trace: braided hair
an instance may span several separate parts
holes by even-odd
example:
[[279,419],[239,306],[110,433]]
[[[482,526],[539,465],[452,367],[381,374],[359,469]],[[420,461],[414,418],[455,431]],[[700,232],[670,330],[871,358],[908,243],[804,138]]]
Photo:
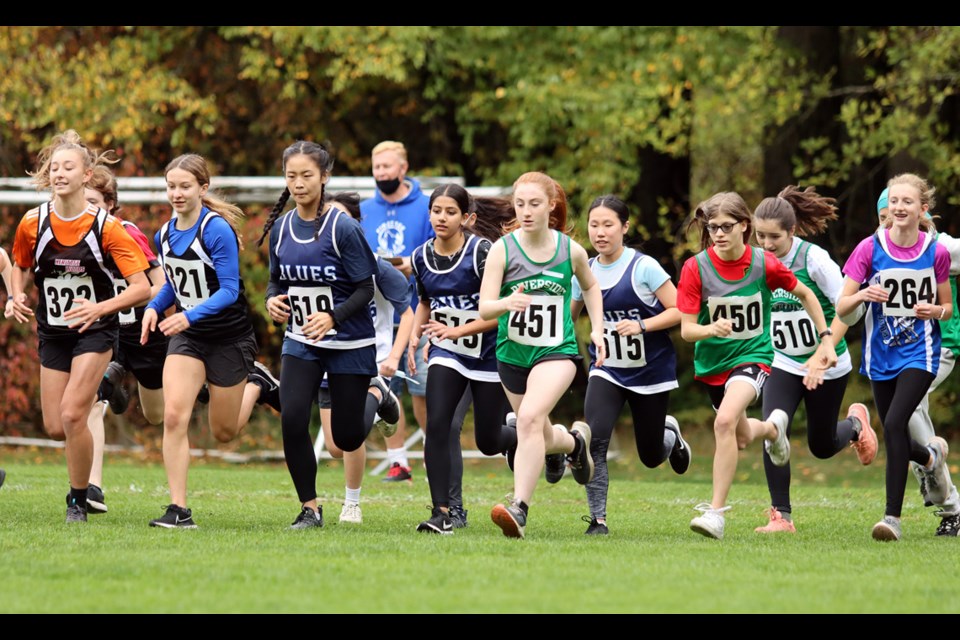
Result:
[[[321,177],[331,174],[334,164],[333,156],[326,145],[308,141],[298,140],[283,151],[282,164],[284,171],[290,158],[296,155],[304,155],[312,159],[321,173]],[[289,189],[285,187],[278,200],[268,216],[257,244],[261,246],[279,216],[283,211],[291,195]],[[325,183],[322,182],[318,213],[315,223],[316,232],[319,232],[325,201]]]

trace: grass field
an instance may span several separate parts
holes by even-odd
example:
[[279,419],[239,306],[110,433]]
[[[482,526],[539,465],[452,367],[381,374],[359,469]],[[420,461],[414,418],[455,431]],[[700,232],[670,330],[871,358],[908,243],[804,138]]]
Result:
[[333,462],[322,466],[317,481],[327,523],[323,530],[286,530],[300,508],[283,464],[239,465],[198,461],[192,466],[190,499],[199,530],[171,531],[148,528],[168,500],[162,463],[131,457],[109,458],[105,486],[110,513],[91,517],[87,526],[63,524],[66,470],[61,453],[0,449],[0,464],[9,474],[0,494],[0,612],[673,612],[955,612],[960,610],[960,540],[933,537],[938,520],[921,507],[914,480],[910,478],[903,521],[904,537],[899,543],[874,543],[869,529],[883,514],[883,450],[872,467],[859,468],[852,452],[842,452],[831,462],[812,459],[800,440],[794,439],[794,512],[799,534],[766,537],[753,533],[768,503],[757,444],[742,455],[724,542],[706,539],[688,530],[693,504],[709,499],[712,440],[705,431],[693,437],[694,464],[686,476],[676,477],[667,466],[645,470],[628,449],[612,466],[608,537],[586,537],[580,516],[587,513],[583,490],[568,476],[558,485],[539,484],[525,541],[506,539],[489,519],[489,509],[512,489],[511,479],[501,459],[467,464],[464,487],[470,526],[447,538],[415,533],[416,524],[428,516],[429,494],[422,467],[415,469],[416,483],[394,486],[369,478],[362,495],[364,522],[359,528],[336,524],[343,492],[342,468]]

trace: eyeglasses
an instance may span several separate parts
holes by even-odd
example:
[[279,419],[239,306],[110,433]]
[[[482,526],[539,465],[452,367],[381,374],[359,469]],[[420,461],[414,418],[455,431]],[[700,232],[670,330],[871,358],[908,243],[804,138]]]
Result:
[[715,235],[717,232],[722,230],[725,235],[730,233],[735,226],[740,223],[726,223],[719,225],[707,224],[706,227],[707,232],[711,235]]

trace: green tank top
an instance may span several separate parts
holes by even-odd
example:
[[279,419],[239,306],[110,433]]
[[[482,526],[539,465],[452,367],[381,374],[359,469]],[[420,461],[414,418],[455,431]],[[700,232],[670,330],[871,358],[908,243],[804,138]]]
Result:
[[948,349],[953,352],[956,356],[960,357],[960,309],[958,309],[957,288],[957,277],[951,276],[949,281],[951,286],[953,307],[954,309],[952,317],[946,321],[940,322],[941,332],[941,349]]
[[[819,344],[817,332],[812,319],[803,307],[799,298],[783,289],[778,288],[772,295],[772,317],[771,334],[773,347],[777,354],[803,364],[816,350]],[[807,259],[811,244],[801,239],[791,264],[787,265],[800,281],[814,292],[822,308],[828,327],[836,315],[834,304],[820,289],[809,273],[807,267]],[[838,357],[847,351],[845,338],[836,343],[836,353]]]
[[570,311],[571,283],[573,272],[570,252],[571,240],[565,235],[553,230],[556,240],[556,250],[553,257],[544,262],[536,262],[527,256],[520,245],[515,232],[504,237],[505,267],[500,297],[511,295],[522,283],[525,292],[535,298],[525,311],[504,313],[498,320],[497,360],[516,366],[530,368],[545,357],[559,354],[579,355]]
[[696,255],[701,282],[701,306],[698,318],[698,324],[708,325],[721,317],[732,321],[733,329],[728,337],[712,337],[696,342],[694,362],[696,377],[715,375],[729,371],[742,364],[755,363],[771,365],[774,356],[770,335],[770,324],[771,294],[765,281],[765,265],[763,249],[748,247],[752,252],[751,263],[742,279],[734,281],[721,278],[705,250]]

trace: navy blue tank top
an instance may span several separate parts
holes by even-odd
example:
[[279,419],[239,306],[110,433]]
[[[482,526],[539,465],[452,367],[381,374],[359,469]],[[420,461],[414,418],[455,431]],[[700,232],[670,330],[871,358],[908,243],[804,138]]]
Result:
[[[433,243],[433,239],[415,249],[412,255],[413,268],[430,301],[431,318],[449,326],[459,326],[479,319],[479,295],[481,280],[477,258],[478,249],[483,243],[490,244],[488,240],[469,234],[456,263],[444,270],[439,270],[431,266],[427,258],[427,247]],[[486,332],[454,340],[439,341],[432,339],[429,351],[429,365],[441,365],[453,368],[469,379],[498,382],[496,352],[497,328]]]
[[348,214],[331,207],[323,216],[319,230],[310,240],[300,240],[293,233],[293,218],[297,216],[296,209],[289,211],[277,220],[275,227],[279,229],[275,252],[280,272],[279,286],[288,294],[287,302],[291,310],[284,338],[317,347],[342,350],[375,345],[376,340],[373,321],[369,313],[357,313],[345,318],[341,324],[328,332],[320,342],[314,342],[303,336],[303,328],[309,316],[319,311],[331,313],[335,307],[345,302],[356,289],[356,284],[349,280],[336,240],[336,229],[339,224],[358,224]]

